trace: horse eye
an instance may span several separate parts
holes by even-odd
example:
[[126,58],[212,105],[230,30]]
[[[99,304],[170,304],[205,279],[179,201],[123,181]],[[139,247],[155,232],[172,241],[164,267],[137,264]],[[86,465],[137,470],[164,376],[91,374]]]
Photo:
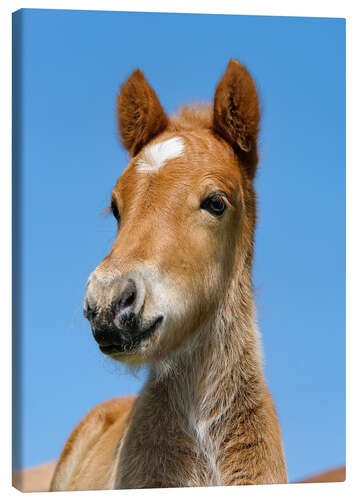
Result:
[[201,203],[200,208],[205,210],[215,216],[221,216],[224,212],[226,210],[227,206],[222,196],[216,195],[212,195],[207,198]]
[[119,223],[120,220],[120,213],[116,203],[113,200],[111,203],[111,209],[113,214],[115,218]]

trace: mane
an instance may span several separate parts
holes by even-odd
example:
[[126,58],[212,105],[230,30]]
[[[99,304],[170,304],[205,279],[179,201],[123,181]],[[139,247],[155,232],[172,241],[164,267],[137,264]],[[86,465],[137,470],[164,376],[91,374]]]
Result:
[[195,102],[195,103],[183,105],[171,116],[170,127],[173,131],[178,131],[183,130],[188,131],[198,129],[211,129],[213,122],[213,115],[212,104],[209,102],[203,103]]

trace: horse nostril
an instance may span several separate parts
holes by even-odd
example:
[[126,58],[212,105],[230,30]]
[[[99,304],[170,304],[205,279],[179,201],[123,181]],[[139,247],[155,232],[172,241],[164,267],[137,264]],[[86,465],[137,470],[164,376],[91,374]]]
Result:
[[116,306],[116,310],[120,315],[126,312],[126,313],[134,309],[137,296],[137,290],[135,282],[131,279],[129,279],[118,301]]
[[86,304],[83,310],[83,314],[85,318],[89,320],[90,322],[94,320],[94,319],[97,314],[97,312],[93,309],[87,304]]
[[126,298],[122,301],[121,302],[120,307],[124,309],[129,308],[134,302],[136,297],[136,293],[134,291],[130,293],[127,298]]

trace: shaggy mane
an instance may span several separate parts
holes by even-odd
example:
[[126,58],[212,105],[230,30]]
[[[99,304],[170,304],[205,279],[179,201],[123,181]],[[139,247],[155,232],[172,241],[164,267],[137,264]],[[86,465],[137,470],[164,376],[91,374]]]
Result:
[[213,112],[211,103],[207,102],[208,103],[197,103],[187,104],[179,108],[179,110],[172,115],[170,121],[170,129],[176,131],[185,130],[185,131],[201,129],[211,129],[213,124]]

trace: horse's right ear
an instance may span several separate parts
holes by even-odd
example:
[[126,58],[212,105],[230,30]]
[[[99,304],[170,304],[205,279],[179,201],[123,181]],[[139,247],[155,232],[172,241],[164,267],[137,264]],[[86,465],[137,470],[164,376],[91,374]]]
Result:
[[121,142],[133,157],[154,137],[166,129],[169,121],[163,109],[155,92],[146,80],[144,75],[141,70],[136,69],[122,86],[117,101],[117,108],[118,124]]

